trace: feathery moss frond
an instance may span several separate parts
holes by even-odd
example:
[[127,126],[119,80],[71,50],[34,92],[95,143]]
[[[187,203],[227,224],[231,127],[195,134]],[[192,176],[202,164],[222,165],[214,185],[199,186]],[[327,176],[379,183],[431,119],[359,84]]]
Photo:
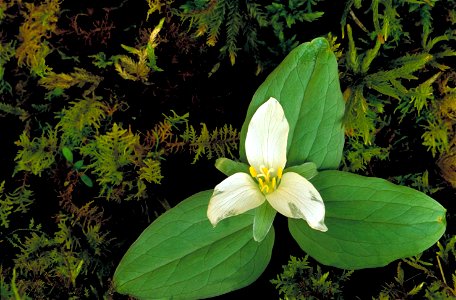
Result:
[[[147,132],[146,137],[146,142],[153,151],[161,151],[157,156],[163,156],[169,153],[176,153],[188,149],[194,156],[193,164],[203,156],[209,159],[230,156],[228,157],[234,158],[233,151],[238,150],[239,135],[238,131],[231,126],[226,124],[221,128],[217,128],[209,132],[206,123],[201,123],[201,130],[197,131],[192,125],[188,124],[188,114],[180,116],[173,112],[173,116],[165,116],[165,120],[155,125],[154,129]],[[184,125],[186,130],[182,130],[180,125]]]
[[127,180],[125,179],[124,168],[132,164],[140,158],[140,153],[138,152],[141,147],[140,142],[139,135],[133,134],[131,130],[124,129],[116,123],[114,123],[111,131],[103,135],[98,135],[96,139],[85,145],[80,148],[81,154],[90,157],[91,163],[88,167],[97,177],[97,181],[100,186],[100,196],[104,196],[109,199],[121,200],[116,197],[114,189],[127,184]]
[[160,183],[163,176],[161,172],[160,162],[159,161],[148,158],[143,160],[143,162],[145,166],[141,167],[138,172],[139,178],[140,179],[145,180],[150,183],[152,182],[156,184]]
[[[32,218],[28,229],[23,230],[26,234],[14,234],[8,240],[11,245],[18,250],[14,262],[18,272],[18,286],[22,287],[27,294],[34,295],[49,295],[49,290],[55,289],[55,280],[58,280],[67,296],[73,294],[88,295],[88,290],[76,285],[77,278],[81,275],[86,275],[90,272],[95,272],[97,276],[101,276],[107,271],[108,267],[104,266],[102,258],[105,257],[110,244],[107,231],[102,231],[103,220],[91,221],[84,223],[79,220],[73,215],[62,212],[56,216],[57,230],[50,234],[43,232],[41,225],[35,225]],[[71,288],[72,292],[68,292]]]
[[151,71],[162,71],[156,64],[155,49],[157,45],[157,36],[163,25],[165,19],[163,18],[150,34],[148,44],[138,49],[124,45],[120,45],[128,52],[137,56],[137,61],[126,55],[117,55],[114,59],[115,68],[121,77],[127,80],[137,81],[139,80],[146,83],[149,75]]
[[33,192],[26,187],[28,186],[23,186],[16,189],[11,193],[5,193],[4,189],[5,181],[0,184],[0,227],[9,228],[10,222],[11,221],[10,216],[14,213],[21,213],[23,214],[29,211],[29,206],[34,203],[33,196]]
[[362,141],[353,137],[349,137],[348,146],[344,151],[343,166],[343,170],[351,172],[355,172],[364,171],[369,164],[373,159],[380,160],[387,160],[391,151],[391,147],[386,148],[380,147],[372,143],[368,145]]
[[342,293],[343,283],[348,281],[353,271],[337,271],[329,270],[326,272],[322,271],[325,267],[313,262],[309,262],[309,257],[297,258],[291,255],[288,264],[282,266],[283,270],[281,274],[277,275],[277,279],[269,280],[274,285],[284,299],[338,299],[342,297]]
[[20,107],[16,105],[16,106],[11,105],[6,103],[0,102],[0,111],[9,114],[19,117],[19,119],[23,121],[27,119],[30,116],[28,112]]
[[60,73],[58,74],[51,71],[39,80],[39,84],[46,88],[48,90],[60,89],[64,90],[76,85],[80,88],[89,83],[90,87],[84,90],[83,96],[86,96],[92,93],[97,87],[103,78],[99,76],[94,75],[86,70],[81,68],[75,68],[74,72],[68,74],[66,73]]
[[19,33],[18,38],[21,42],[16,51],[16,56],[19,67],[26,65],[30,70],[33,75],[37,75],[41,77],[46,75],[51,69],[45,62],[47,55],[51,53],[51,48],[49,43],[47,40],[51,34],[57,33],[57,26],[58,16],[60,12],[60,4],[59,0],[46,0],[38,5],[31,3],[25,3],[26,12],[22,12],[24,16],[25,20],[19,29]]
[[57,130],[48,129],[43,133],[41,137],[35,137],[31,140],[29,134],[26,130],[20,135],[20,139],[14,143],[21,148],[15,157],[16,165],[13,175],[21,171],[31,172],[32,174],[40,176],[43,171],[51,167],[55,161],[55,154],[57,153],[58,145]]
[[15,46],[16,42],[15,41],[11,41],[11,42],[4,44],[0,42],[0,95],[6,92],[10,94],[12,93],[12,88],[10,84],[4,79],[5,70],[5,66],[8,61],[13,57],[15,56],[15,51],[16,53]]
[[428,120],[428,124],[424,126],[425,131],[422,136],[423,141],[423,145],[427,147],[431,152],[434,157],[437,153],[441,153],[448,152],[450,148],[450,142],[448,139],[449,134],[448,134],[451,130],[448,123],[441,120]]
[[58,117],[60,120],[55,128],[59,129],[62,133],[61,138],[61,144],[72,148],[79,146],[93,135],[97,133],[103,119],[107,117],[107,112],[108,108],[106,104],[101,101],[101,97],[97,97],[93,96],[93,97],[71,102],[72,108],[64,109],[60,112]]
[[202,123],[201,133],[198,135],[192,125],[190,125],[182,136],[184,142],[189,144],[190,150],[194,155],[193,164],[204,155],[207,159],[211,159],[214,157],[234,157],[232,151],[237,150],[237,146],[239,141],[239,133],[230,125],[225,125],[221,128],[215,128],[211,133],[207,128],[206,124]]

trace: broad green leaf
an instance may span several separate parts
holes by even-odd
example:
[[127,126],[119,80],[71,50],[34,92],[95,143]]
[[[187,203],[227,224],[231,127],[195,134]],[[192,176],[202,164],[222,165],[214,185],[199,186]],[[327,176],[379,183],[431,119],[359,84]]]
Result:
[[130,248],[122,259],[114,275],[114,284],[117,291],[123,294],[127,294],[142,299],[198,299],[210,297],[226,293],[247,286],[258,278],[264,270],[270,260],[274,238],[273,228],[261,243],[255,242],[252,237],[253,211],[223,220],[214,229],[206,216],[208,203],[213,191],[205,191],[193,195],[162,215],[147,228]]
[[411,188],[395,185],[383,179],[362,176],[340,171],[322,171],[311,181],[320,193],[325,203],[326,209],[325,223],[329,229],[325,233],[310,229],[304,220],[289,219],[289,229],[295,239],[303,250],[321,263],[345,269],[357,269],[383,266],[394,260],[418,254],[436,243],[445,231],[446,224],[445,215],[445,208],[428,196]]
[[245,151],[245,140],[249,122],[256,110],[271,97],[275,98],[281,103],[290,126],[287,147],[287,166],[298,165],[308,161],[314,162],[318,169],[334,169],[338,167],[341,159],[344,141],[344,132],[342,121],[344,110],[344,102],[339,84],[337,64],[336,58],[332,52],[326,39],[322,38],[317,38],[294,49],[283,61],[266,79],[256,92],[249,106],[246,118],[241,131],[240,146],[240,156],[242,161],[247,162]]

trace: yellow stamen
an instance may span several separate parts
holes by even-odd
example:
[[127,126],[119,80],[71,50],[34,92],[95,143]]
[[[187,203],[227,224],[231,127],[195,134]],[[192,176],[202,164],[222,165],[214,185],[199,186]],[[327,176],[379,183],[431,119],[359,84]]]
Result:
[[268,168],[263,165],[259,167],[259,174],[253,166],[249,166],[249,171],[251,175],[257,182],[260,190],[263,194],[267,194],[271,193],[277,189],[280,183],[283,172],[283,168],[278,168],[276,173],[275,168]]
[[264,186],[264,182],[263,181],[261,178],[258,178],[258,180],[260,187]]
[[252,166],[250,166],[249,169],[249,171],[252,177],[256,178],[258,175],[254,167]]
[[282,177],[283,173],[283,169],[279,167],[277,171],[277,176],[280,180]]
[[269,169],[263,166],[263,167],[260,168],[261,171],[264,176],[266,182],[269,182],[270,174],[270,173]]
[[269,171],[266,167],[262,166],[260,169],[262,173],[266,175],[267,173],[268,175]]

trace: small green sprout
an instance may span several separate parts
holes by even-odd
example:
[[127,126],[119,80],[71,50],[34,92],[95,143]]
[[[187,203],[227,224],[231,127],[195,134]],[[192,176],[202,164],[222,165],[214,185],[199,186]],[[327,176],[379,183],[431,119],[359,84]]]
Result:
[[[78,175],[78,176],[83,183],[88,187],[93,187],[93,182],[90,177],[83,173],[81,170],[84,166],[84,164],[83,160],[79,160],[74,163],[73,162],[74,157],[73,154],[72,150],[68,147],[64,146],[62,149],[62,153],[64,157],[67,161],[72,167],[72,168]],[[68,182],[65,182],[65,185],[68,185]]]

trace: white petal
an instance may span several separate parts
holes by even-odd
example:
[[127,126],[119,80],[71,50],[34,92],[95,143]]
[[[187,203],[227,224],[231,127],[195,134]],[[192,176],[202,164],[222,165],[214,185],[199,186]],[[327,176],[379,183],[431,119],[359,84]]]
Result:
[[286,172],[283,176],[278,189],[272,193],[267,195],[266,197],[269,203],[280,213],[291,218],[300,218],[306,220],[311,228],[325,232],[328,229],[324,223],[325,207],[320,194],[308,180],[296,173],[292,172]]
[[257,207],[264,203],[265,199],[264,195],[260,191],[257,185],[251,176],[245,173],[235,173],[235,174],[227,178],[215,187],[214,192],[210,200],[207,213],[209,219],[213,226],[223,219],[240,214]]
[[249,124],[245,143],[246,155],[250,165],[255,167],[258,172],[261,165],[269,168],[284,168],[286,163],[286,151],[289,128],[289,124],[285,117],[282,107],[276,99],[271,97],[270,99],[259,107],[252,117]]

